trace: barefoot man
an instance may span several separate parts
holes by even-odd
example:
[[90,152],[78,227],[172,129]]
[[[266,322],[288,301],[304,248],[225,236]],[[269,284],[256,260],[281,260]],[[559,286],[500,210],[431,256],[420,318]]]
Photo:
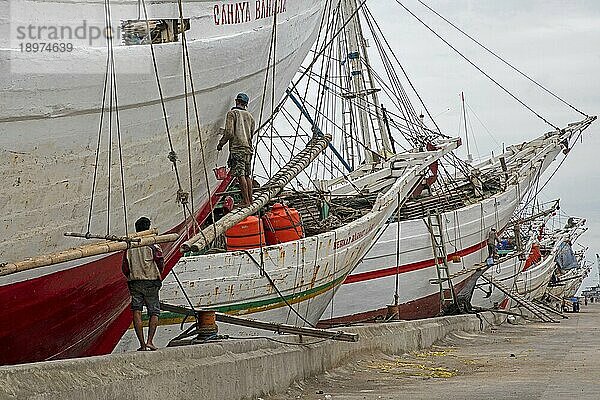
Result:
[[242,197],[244,205],[249,205],[252,200],[253,185],[251,175],[251,166],[253,153],[252,142],[252,137],[255,127],[255,122],[251,113],[247,111],[247,107],[249,99],[245,93],[239,93],[235,99],[236,105],[227,113],[225,127],[223,136],[216,147],[219,152],[225,144],[229,142],[229,155],[228,164],[231,169],[231,174],[237,178],[239,183]]
[[[140,345],[137,351],[156,350],[153,340],[157,328],[160,311],[159,298],[159,290],[161,286],[161,274],[163,270],[164,262],[161,248],[157,245],[148,246],[129,249],[123,259],[122,269],[128,280],[128,285],[131,297],[131,308],[133,312],[133,325]],[[136,232],[142,232],[150,229],[151,221],[145,217],[140,217],[135,224]],[[142,321],[143,305],[146,305],[149,318],[148,340],[145,342]]]

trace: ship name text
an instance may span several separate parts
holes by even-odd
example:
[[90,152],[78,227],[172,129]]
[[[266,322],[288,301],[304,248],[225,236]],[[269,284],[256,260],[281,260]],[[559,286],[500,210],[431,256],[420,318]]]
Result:
[[270,17],[277,13],[278,14],[286,12],[286,0],[257,0],[255,1],[246,1],[231,3],[223,3],[215,4],[213,8],[214,25],[224,25],[239,24]]
[[364,237],[369,233],[372,231],[373,227],[372,225],[366,228],[351,235],[343,239],[337,240],[334,245],[334,249],[337,250],[350,244]]

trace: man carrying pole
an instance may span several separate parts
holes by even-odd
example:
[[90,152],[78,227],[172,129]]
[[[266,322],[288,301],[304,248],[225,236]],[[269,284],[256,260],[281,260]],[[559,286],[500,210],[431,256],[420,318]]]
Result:
[[[133,323],[135,332],[140,344],[138,351],[157,350],[153,340],[157,327],[160,313],[159,290],[162,286],[161,277],[164,265],[164,261],[161,248],[157,245],[153,245],[128,249],[123,259],[122,270],[128,281],[128,286],[131,297],[131,308],[133,312]],[[140,217],[135,224],[136,232],[148,231],[152,222],[146,217]],[[148,340],[145,342],[142,321],[143,305],[146,305],[149,318]]]

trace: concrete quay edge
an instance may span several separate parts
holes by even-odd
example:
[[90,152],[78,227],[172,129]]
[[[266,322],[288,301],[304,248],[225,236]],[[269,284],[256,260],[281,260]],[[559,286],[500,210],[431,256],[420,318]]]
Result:
[[[435,342],[456,331],[477,332],[505,322],[503,316],[487,312],[477,315],[473,314],[380,324],[371,324],[343,329],[360,334],[360,340],[356,343],[325,341],[304,337],[302,346],[277,343],[264,339],[231,340],[201,345],[161,349],[155,352],[138,352],[0,367],[0,399],[166,399],[250,399],[284,390],[295,381],[300,381],[341,365],[359,355],[379,351],[388,354],[400,354],[429,347]],[[299,337],[288,337],[286,341],[299,344]]]

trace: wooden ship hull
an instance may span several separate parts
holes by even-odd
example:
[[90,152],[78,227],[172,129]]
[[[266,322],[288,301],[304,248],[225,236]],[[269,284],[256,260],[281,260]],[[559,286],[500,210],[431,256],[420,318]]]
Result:
[[[450,140],[434,151],[422,153],[403,153],[392,157],[397,169],[387,169],[387,174],[376,173],[380,181],[392,182],[388,189],[378,195],[371,210],[359,218],[334,229],[298,240],[249,250],[182,257],[174,268],[179,284],[172,274],[165,279],[161,293],[161,300],[170,305],[189,306],[188,297],[195,309],[212,310],[237,315],[248,315],[261,321],[290,324],[300,326],[315,326],[339,287],[369,250],[375,239],[402,200],[410,195],[431,163],[458,146],[459,140]],[[159,342],[175,336],[184,317],[168,313],[161,316],[162,324],[172,325],[159,330]],[[129,331],[116,351],[135,349],[134,334]],[[236,333],[235,327],[225,333]],[[406,167],[399,166],[406,161]]]
[[[1,187],[0,262],[6,263],[63,250],[82,243],[62,236],[67,231],[85,231],[93,180],[107,51],[104,37],[93,46],[77,45],[72,52],[47,54],[37,61],[21,51],[7,36],[0,39],[0,63],[9,73],[0,76],[0,90],[8,99],[0,110],[0,165],[6,184]],[[4,323],[0,325],[1,365],[110,353],[130,324],[129,294],[120,269],[122,253],[94,257],[0,277],[0,300],[5,306]],[[230,12],[215,3],[183,0],[183,13],[190,21],[187,40],[201,127],[200,133],[192,123],[192,164],[180,156],[179,167],[182,176],[192,175],[194,180],[183,184],[192,188],[196,217],[200,222],[208,215],[208,199],[226,188],[230,180],[217,180],[211,169],[226,162],[226,153],[215,151],[225,113],[232,105],[235,94],[242,91],[251,95],[250,110],[258,116],[273,22],[272,11],[252,7],[239,18],[222,17]],[[114,42],[114,53],[119,102],[127,213],[133,219],[146,214],[161,231],[184,233],[185,227],[181,206],[175,201],[178,188],[168,157],[169,148],[149,45],[130,45]],[[300,2],[287,2],[284,10],[278,9],[277,80],[268,83],[265,98],[280,98],[316,39],[325,2],[321,0],[305,0]],[[187,154],[187,142],[181,41],[154,45],[174,149],[177,154]],[[93,226],[105,226],[110,233],[124,234],[121,192],[113,193],[112,209],[107,213],[107,175],[119,176],[116,148],[111,168],[105,160],[109,152],[105,140],[99,154],[97,191],[92,216]],[[11,22],[27,24],[33,16],[49,25],[78,26],[83,19],[102,21],[99,26],[104,29],[104,7],[93,2],[77,2],[70,5],[72,12],[64,13],[64,3],[48,1],[21,15],[15,7]],[[113,26],[145,16],[134,1],[112,1]],[[177,20],[179,16],[177,2],[152,2],[147,5],[148,18]],[[166,247],[167,267],[172,267],[179,258],[178,245]],[[6,22],[9,15],[2,15],[0,22]]]

